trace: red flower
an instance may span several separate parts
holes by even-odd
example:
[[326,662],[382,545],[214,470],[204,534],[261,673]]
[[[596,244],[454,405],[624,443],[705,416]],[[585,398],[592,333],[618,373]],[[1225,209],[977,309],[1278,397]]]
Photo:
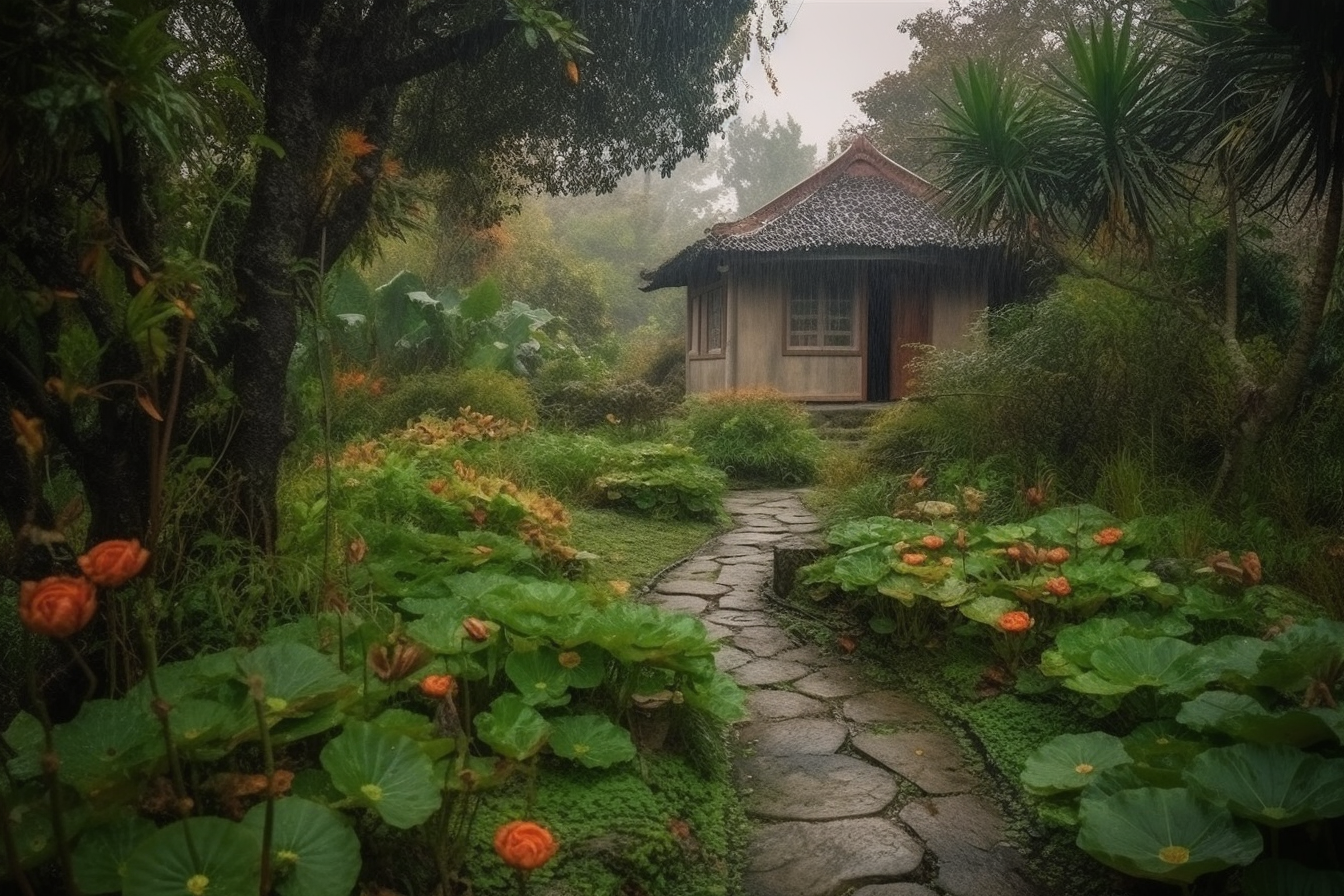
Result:
[[454,691],[455,685],[454,676],[443,674],[441,675],[429,675],[420,681],[419,688],[423,695],[436,699],[443,699],[449,697]]
[[123,540],[108,540],[99,543],[78,559],[78,564],[86,576],[96,585],[107,587],[116,587],[125,583],[140,573],[148,562],[151,553],[142,547],[137,539]]
[[925,535],[921,540],[921,543],[930,550],[937,550],[943,547],[946,543],[944,538],[935,534]]
[[1019,633],[1027,631],[1034,625],[1034,621],[1026,611],[1007,611],[998,618],[997,625],[1000,630],[1010,633]]
[[38,581],[25,581],[21,583],[18,611],[22,624],[35,633],[52,637],[67,637],[81,630],[91,619],[97,608],[96,589],[93,583],[84,577],[62,576],[51,576]]
[[1070,554],[1066,548],[1062,547],[1055,547],[1045,553],[1045,561],[1049,564],[1058,566],[1069,560]]
[[1120,528],[1109,527],[1101,530],[1092,537],[1096,544],[1103,546],[1107,546],[1115,544],[1123,538],[1124,534]]
[[1046,591],[1057,597],[1065,597],[1072,593],[1071,586],[1066,577],[1062,576],[1046,579],[1045,586]]
[[532,871],[546,864],[556,852],[559,847],[549,829],[530,821],[515,820],[502,825],[495,833],[493,844],[497,854],[509,866],[522,871]]

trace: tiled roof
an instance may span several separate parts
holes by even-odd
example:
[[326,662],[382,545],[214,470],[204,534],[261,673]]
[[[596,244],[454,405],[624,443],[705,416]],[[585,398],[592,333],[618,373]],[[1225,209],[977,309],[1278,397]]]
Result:
[[838,253],[919,250],[969,250],[995,245],[992,240],[960,231],[941,214],[935,203],[936,189],[876,151],[862,136],[844,154],[783,195],[739,221],[717,225],[704,237],[645,275],[645,291],[686,284],[692,269],[727,254],[773,255],[778,254],[823,256]]

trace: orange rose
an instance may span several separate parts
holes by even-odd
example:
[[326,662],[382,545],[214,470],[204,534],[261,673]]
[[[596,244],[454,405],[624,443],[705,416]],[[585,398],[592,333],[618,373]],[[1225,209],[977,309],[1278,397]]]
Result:
[[107,587],[118,587],[138,575],[148,562],[151,553],[142,547],[137,539],[104,541],[97,544],[78,559],[78,564],[86,576],[96,585]]
[[1051,594],[1057,597],[1065,597],[1071,594],[1072,589],[1066,577],[1062,576],[1047,579],[1045,583],[1045,589]]
[[533,822],[516,820],[502,825],[496,832],[494,839],[494,850],[507,865],[523,871],[532,871],[544,865],[554,856],[558,846],[551,832],[546,828]]
[[81,630],[91,619],[97,608],[96,589],[93,583],[84,577],[62,576],[51,576],[38,581],[25,581],[21,583],[18,611],[22,624],[35,633],[52,637],[67,637]]
[[1122,530],[1114,527],[1109,527],[1101,530],[1092,537],[1096,544],[1103,546],[1107,546],[1115,544],[1121,540],[1124,534]]
[[945,538],[935,534],[925,535],[921,540],[921,543],[930,550],[937,550],[943,547],[945,543]]
[[1049,564],[1058,566],[1069,560],[1070,554],[1066,548],[1062,547],[1055,547],[1045,553],[1045,561]]
[[1026,611],[1009,611],[1001,615],[997,621],[997,625],[1000,630],[1010,633],[1019,633],[1027,631],[1034,625],[1034,621]]
[[926,555],[919,553],[912,552],[902,554],[901,559],[903,563],[914,566],[923,564],[926,559]]
[[479,642],[487,640],[490,636],[491,632],[486,623],[481,620],[474,617],[468,617],[463,620],[462,625],[465,633],[471,640]]
[[424,695],[435,699],[443,699],[448,697],[453,693],[455,685],[453,676],[444,674],[442,675],[429,675],[420,681],[419,688]]

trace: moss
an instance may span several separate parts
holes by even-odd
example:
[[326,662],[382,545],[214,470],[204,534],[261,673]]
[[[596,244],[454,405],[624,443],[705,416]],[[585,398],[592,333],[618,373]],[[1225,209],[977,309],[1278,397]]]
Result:
[[497,859],[490,844],[495,828],[510,819],[531,816],[550,827],[562,846],[554,861],[532,875],[532,892],[557,896],[613,896],[634,891],[652,896],[736,896],[741,893],[739,857],[744,846],[746,823],[739,801],[728,779],[726,762],[717,762],[712,774],[705,776],[684,757],[655,754],[623,768],[598,770],[546,765],[539,776],[534,808],[527,812],[525,788],[518,786],[489,800],[477,816],[468,864],[475,896],[513,896],[517,887],[512,873]]
[[588,508],[572,508],[571,541],[576,547],[598,556],[590,563],[588,577],[593,581],[625,580],[635,587],[641,586],[661,570],[696,551],[702,544],[723,529],[717,524],[699,520],[657,520],[620,511]]

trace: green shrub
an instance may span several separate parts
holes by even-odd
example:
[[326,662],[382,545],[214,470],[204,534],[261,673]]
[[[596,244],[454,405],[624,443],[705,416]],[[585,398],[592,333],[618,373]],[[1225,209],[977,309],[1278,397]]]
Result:
[[516,422],[535,422],[538,416],[536,403],[523,379],[501,371],[484,369],[469,369],[418,374],[402,378],[380,401],[377,408],[377,433],[403,427],[407,421],[429,413],[442,417],[454,417],[461,408],[468,407],[477,412],[506,418]]
[[733,390],[690,396],[683,405],[684,416],[676,432],[711,464],[736,479],[769,485],[797,485],[810,483],[815,479],[824,445],[812,427],[809,416],[800,405],[771,390]]
[[691,449],[669,444],[633,443],[616,447],[606,461],[607,471],[594,482],[599,502],[621,507],[630,507],[659,518],[684,518],[717,519],[722,513],[721,504],[726,485],[724,474],[705,464]]
[[512,479],[524,487],[543,491],[566,501],[584,501],[590,499],[593,481],[601,474],[613,446],[600,436],[563,433],[532,432],[500,444],[488,457],[480,457],[479,464]]

